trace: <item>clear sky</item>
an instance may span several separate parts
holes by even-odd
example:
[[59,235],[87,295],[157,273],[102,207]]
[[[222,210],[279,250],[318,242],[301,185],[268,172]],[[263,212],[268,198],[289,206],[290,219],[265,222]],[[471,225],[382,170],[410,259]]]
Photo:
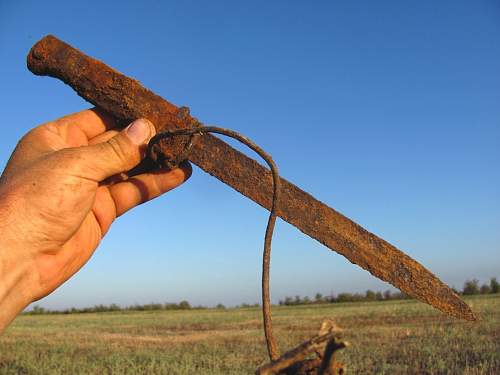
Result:
[[[465,279],[475,277],[482,281],[500,274],[500,6],[498,1],[249,1],[245,2],[225,1],[26,1],[0,0],[0,111],[3,125],[0,140],[0,162],[3,167],[18,139],[34,125],[90,107],[69,88],[56,79],[33,76],[26,68],[25,57],[31,46],[49,32],[114,67],[178,105],[189,105],[193,114],[204,122],[232,128],[248,136],[273,155],[283,176],[414,257],[450,285],[461,287]],[[260,301],[260,266],[266,211],[195,167],[193,177],[182,187],[119,218],[91,261],[69,282],[38,304],[51,308],[113,303],[127,304],[187,300],[194,304],[234,304]],[[275,234],[272,262],[271,288],[274,302],[288,295],[388,289],[387,285],[280,220]]]

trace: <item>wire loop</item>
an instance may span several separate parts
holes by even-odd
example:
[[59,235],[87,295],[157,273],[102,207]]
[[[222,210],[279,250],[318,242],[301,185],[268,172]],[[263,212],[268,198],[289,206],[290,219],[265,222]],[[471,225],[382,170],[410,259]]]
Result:
[[273,194],[271,207],[265,234],[262,269],[262,309],[264,325],[264,330],[269,358],[273,361],[279,359],[279,353],[277,343],[273,333],[269,285],[271,246],[272,238],[276,220],[280,191],[280,179],[277,167],[270,155],[268,154],[248,138],[232,130],[214,126],[203,126],[201,125],[193,128],[160,132],[151,139],[148,145],[147,154],[154,160],[158,159],[154,157],[155,149],[161,140],[179,136],[191,136],[181,153],[172,160],[167,161],[168,166],[172,168],[177,166],[183,161],[188,159],[189,154],[195,135],[202,136],[207,133],[215,133],[224,135],[235,139],[244,144],[258,154],[268,165],[271,171],[273,184]]

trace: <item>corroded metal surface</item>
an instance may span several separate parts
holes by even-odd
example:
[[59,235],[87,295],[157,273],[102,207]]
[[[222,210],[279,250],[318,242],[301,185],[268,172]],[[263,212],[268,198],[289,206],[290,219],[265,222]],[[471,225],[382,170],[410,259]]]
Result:
[[[390,283],[405,293],[431,305],[450,315],[469,320],[476,319],[468,305],[434,275],[417,262],[384,240],[369,232],[354,222],[281,177],[281,196],[278,213],[280,217],[305,233],[381,279]],[[51,76],[60,79],[72,87],[81,97],[107,111],[125,123],[140,117],[145,117],[152,121],[158,130],[191,127],[196,125],[196,120],[188,115],[178,115],[179,108],[142,86],[139,82],[120,73],[101,62],[90,57],[52,36],[47,36],[34,45],[28,56],[28,67],[34,74]],[[205,171],[267,209],[271,208],[272,180],[270,172],[258,163],[212,135],[204,135],[193,145],[189,159]]]

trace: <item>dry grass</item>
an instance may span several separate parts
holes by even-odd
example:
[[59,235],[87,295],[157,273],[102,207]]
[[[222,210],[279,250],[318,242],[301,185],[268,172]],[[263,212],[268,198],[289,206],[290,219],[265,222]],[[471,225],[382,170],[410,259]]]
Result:
[[[0,339],[0,373],[9,374],[248,374],[265,361],[266,357],[259,309],[245,309],[101,313],[90,314],[21,316]],[[446,317],[429,307],[414,301],[377,302],[287,307],[278,307],[273,310],[277,334],[282,350],[288,349],[315,334],[323,318],[333,318],[345,331],[345,339],[353,344],[340,358],[352,373],[406,374],[500,374],[500,295],[469,298],[468,302],[483,319],[478,323],[463,322]]]

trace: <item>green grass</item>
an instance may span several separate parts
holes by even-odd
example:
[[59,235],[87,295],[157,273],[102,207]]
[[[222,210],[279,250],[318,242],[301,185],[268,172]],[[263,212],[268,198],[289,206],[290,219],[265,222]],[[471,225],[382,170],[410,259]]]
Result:
[[[249,374],[266,361],[266,355],[259,308],[247,309],[129,312],[86,314],[20,316],[0,339],[0,374]],[[481,321],[477,323],[464,322],[449,318],[429,307],[415,301],[372,302],[273,308],[275,327],[281,350],[287,350],[316,334],[319,325],[324,318],[330,318],[345,329],[343,337],[353,345],[344,351],[338,358],[346,364],[349,373],[404,374],[500,374],[500,295],[466,298],[474,311],[480,315]]]

